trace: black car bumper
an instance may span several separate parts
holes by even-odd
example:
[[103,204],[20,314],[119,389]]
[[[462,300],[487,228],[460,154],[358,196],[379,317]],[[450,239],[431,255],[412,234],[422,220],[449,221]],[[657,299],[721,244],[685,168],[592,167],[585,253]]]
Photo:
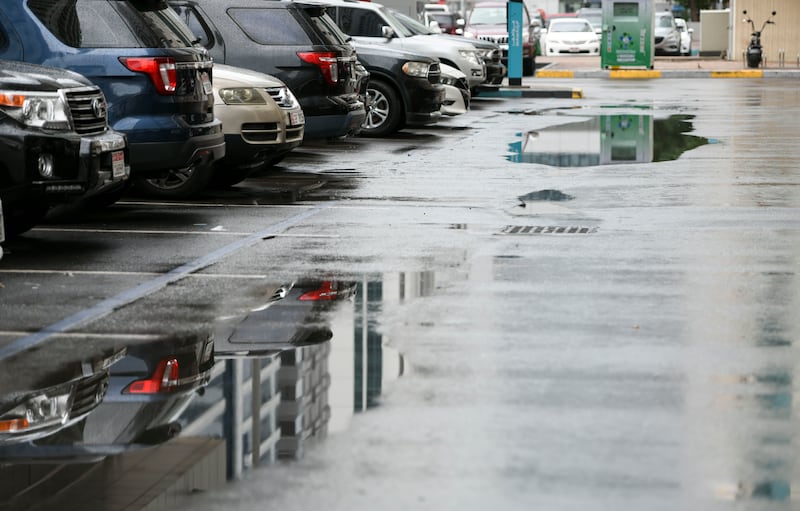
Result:
[[185,168],[189,167],[194,164],[208,164],[225,156],[225,142],[221,122],[216,120],[213,122],[187,128],[187,135],[184,139],[172,141],[154,141],[131,143],[131,172],[133,178],[153,178],[163,176],[166,171]]
[[445,92],[444,87],[440,84],[431,84],[427,79],[421,80],[416,80],[410,79],[405,82],[407,99],[406,100],[407,109],[405,113],[405,125],[410,126],[430,125],[438,122],[442,115],[440,111],[442,103],[445,99]]

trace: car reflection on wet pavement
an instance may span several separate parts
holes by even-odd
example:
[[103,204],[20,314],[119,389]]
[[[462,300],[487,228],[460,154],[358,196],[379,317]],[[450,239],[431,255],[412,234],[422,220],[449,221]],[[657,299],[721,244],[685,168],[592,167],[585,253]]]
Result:
[[[797,256],[800,245],[798,160],[800,148],[789,134],[796,131],[800,98],[795,82],[781,80],[586,82],[585,100],[476,100],[472,112],[438,126],[365,145],[363,139],[318,142],[279,169],[195,202],[158,203],[129,198],[107,211],[51,223],[10,244],[0,267],[1,349],[41,332],[52,336],[32,350],[17,350],[0,382],[27,390],[47,387],[29,379],[45,358],[78,363],[114,355],[101,348],[134,348],[177,331],[205,342],[214,333],[214,366],[181,414],[156,423],[181,425],[180,435],[151,436],[152,444],[116,445],[124,452],[85,466],[13,463],[9,454],[0,469],[0,502],[16,509],[103,509],[109,494],[133,507],[145,507],[126,483],[160,489],[171,510],[310,509],[644,509],[649,510],[793,509],[797,492],[797,422],[793,379],[797,368]],[[196,269],[71,330],[44,329],[186,266]],[[586,158],[511,161],[542,150],[535,145],[546,138],[567,157],[579,152]],[[321,307],[293,300],[309,292],[327,296],[341,284],[344,298]],[[578,147],[563,126],[586,121],[593,145]],[[169,356],[162,369],[135,380],[172,384]],[[636,132],[602,142],[603,125]],[[306,320],[310,326],[293,330],[261,324]],[[265,340],[262,353],[241,347],[257,339]],[[293,348],[298,339],[312,340],[310,346]]]

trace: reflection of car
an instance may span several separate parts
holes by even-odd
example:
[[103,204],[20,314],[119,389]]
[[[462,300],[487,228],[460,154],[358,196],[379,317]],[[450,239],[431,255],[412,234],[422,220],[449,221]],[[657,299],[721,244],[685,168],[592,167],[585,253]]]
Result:
[[555,19],[551,21],[544,39],[544,47],[547,55],[570,54],[586,54],[599,55],[600,45],[598,37],[589,21],[579,18],[571,19]]
[[[471,88],[473,95],[483,89],[495,89],[501,85],[506,75],[506,68],[501,61],[501,57],[502,53],[498,44],[493,42],[481,39],[469,39],[470,44],[475,47],[484,64],[485,72],[485,77],[484,82]],[[433,35],[437,34],[436,32],[406,15],[393,9],[389,9],[397,21],[414,34],[419,35]],[[441,34],[438,36],[464,42],[464,38],[447,34]]]
[[[108,121],[112,128],[127,135],[132,176],[147,193],[171,197],[188,195],[204,188],[211,175],[211,161],[223,156],[225,147],[220,122],[214,118],[211,84],[212,64],[205,50],[192,44],[194,38],[164,4],[151,1],[122,2],[115,0],[80,2],[62,0],[0,2],[0,58],[66,68],[84,75],[102,90],[108,103]],[[109,203],[121,196],[124,186],[107,193]]]
[[465,40],[446,38],[441,35],[418,35],[406,28],[395,16],[391,10],[376,2],[355,2],[347,0],[330,0],[325,2],[329,11],[341,29],[355,40],[363,43],[385,45],[391,48],[438,58],[441,62],[458,68],[464,72],[471,86],[477,86],[485,80],[484,66],[475,47]]
[[592,26],[596,34],[599,36],[602,34],[602,9],[598,8],[592,8],[586,7],[578,10],[576,14],[578,18],[586,19]]
[[386,136],[406,126],[422,126],[436,123],[441,117],[440,107],[444,99],[444,90],[440,82],[440,64],[435,58],[392,49],[388,47],[364,44],[354,42],[353,44],[358,54],[359,60],[370,74],[367,90],[369,99],[367,116],[360,134],[370,136]]
[[298,99],[305,115],[305,138],[338,137],[359,131],[366,115],[365,106],[358,94],[361,84],[356,73],[356,53],[326,13],[326,7],[317,3],[280,0],[266,2],[261,0],[170,0],[170,4],[190,27],[202,45],[206,46],[216,62],[249,69],[273,75],[288,86]]
[[673,15],[667,11],[655,13],[654,30],[654,50],[656,55],[680,55],[681,35],[676,25]]
[[128,152],[124,135],[108,129],[106,103],[102,91],[82,76],[65,70],[18,62],[0,61],[0,176],[0,197],[2,201],[4,225],[10,237],[27,231],[43,218],[51,206],[87,197],[124,184],[129,177]]
[[222,122],[226,145],[226,157],[215,162],[214,185],[228,186],[238,183],[255,171],[300,145],[303,138],[305,120],[303,112],[295,97],[286,85],[275,77],[246,69],[217,64],[214,68],[215,114]]
[[35,388],[9,389],[10,393],[0,394],[0,446],[35,441],[52,435],[81,421],[99,406],[107,392],[109,379],[109,367],[124,354],[124,351],[117,351],[109,356],[103,356],[76,364],[60,365],[57,369],[49,370],[39,365],[40,372],[35,375],[38,384]]
[[441,109],[443,115],[452,116],[463,114],[469,110],[471,95],[468,83],[465,76],[458,69],[442,64],[441,67],[441,77],[442,83],[445,87],[445,100]]
[[219,358],[244,356],[265,356],[300,347],[313,345],[328,341],[332,338],[328,315],[341,301],[351,299],[355,293],[355,284],[349,282],[329,281],[303,281],[276,287],[262,305],[252,310],[243,317],[238,315],[220,318],[215,325],[215,345]]
[[674,19],[677,28],[680,33],[681,40],[680,45],[680,55],[687,56],[691,55],[692,49],[692,39],[693,29],[689,28],[686,20],[679,18]]

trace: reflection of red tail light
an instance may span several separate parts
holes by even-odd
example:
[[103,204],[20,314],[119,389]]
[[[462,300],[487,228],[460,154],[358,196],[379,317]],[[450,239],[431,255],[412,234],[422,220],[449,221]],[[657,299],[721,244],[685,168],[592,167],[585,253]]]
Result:
[[330,281],[323,281],[318,289],[305,293],[299,297],[299,301],[326,301],[335,300],[338,296],[338,285],[337,285]]
[[172,391],[179,383],[179,369],[178,360],[174,359],[165,359],[160,362],[152,376],[148,379],[135,381],[128,386],[124,393],[139,394],[153,394]]

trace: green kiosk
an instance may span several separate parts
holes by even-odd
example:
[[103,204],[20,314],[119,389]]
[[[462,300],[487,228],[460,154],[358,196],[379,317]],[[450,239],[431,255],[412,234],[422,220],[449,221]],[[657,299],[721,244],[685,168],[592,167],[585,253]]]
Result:
[[654,57],[654,11],[653,0],[603,0],[602,8],[601,68],[606,69],[629,68],[653,69]]

